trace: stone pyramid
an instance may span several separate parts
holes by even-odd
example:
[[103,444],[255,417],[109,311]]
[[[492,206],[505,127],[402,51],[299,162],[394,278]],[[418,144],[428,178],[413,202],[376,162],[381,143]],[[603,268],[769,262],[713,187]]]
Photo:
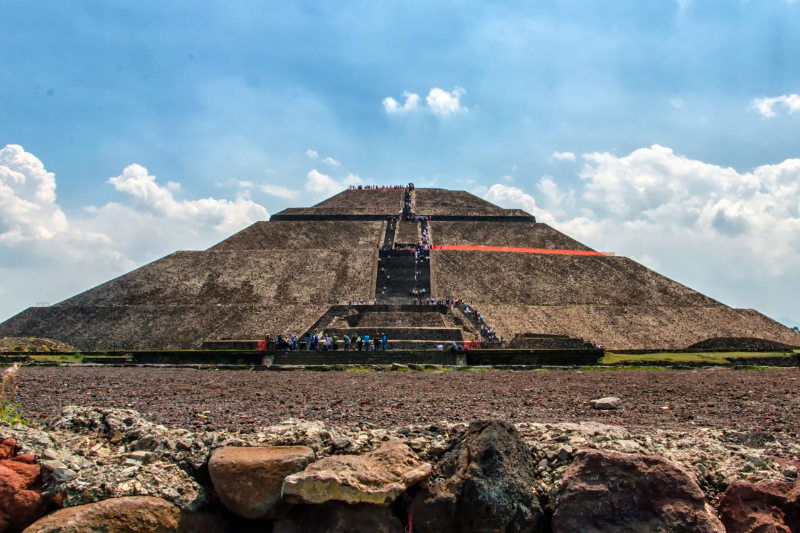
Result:
[[[529,347],[544,339],[574,339],[612,349],[680,349],[715,339],[751,339],[794,346],[800,345],[800,335],[754,310],[731,308],[626,258],[600,254],[521,211],[501,208],[464,191],[416,189],[411,192],[415,215],[427,221],[403,221],[404,187],[346,190],[310,208],[289,208],[253,225],[205,251],[179,251],[47,308],[30,308],[0,324],[0,336],[44,337],[65,342],[84,350],[143,349],[192,349],[217,339],[256,339],[268,334],[302,334],[312,328],[389,328],[411,347],[427,347],[459,337],[481,336],[474,315],[466,318],[441,306],[430,306],[425,313],[415,312],[412,290],[426,288],[425,298],[460,298],[472,307],[509,347]],[[433,249],[420,264],[406,247],[420,243],[425,226]]]

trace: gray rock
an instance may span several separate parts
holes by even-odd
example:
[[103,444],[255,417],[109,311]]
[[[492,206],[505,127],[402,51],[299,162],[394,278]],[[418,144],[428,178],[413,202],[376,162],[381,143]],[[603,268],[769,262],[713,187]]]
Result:
[[557,456],[560,461],[563,462],[567,461],[572,454],[573,450],[570,445],[563,445],[558,451]]
[[537,483],[533,473],[535,466],[526,445],[520,438],[517,430],[511,423],[493,420],[473,423],[453,441],[435,468],[437,480],[427,482],[427,488],[419,492],[413,500],[414,531],[420,533],[486,533],[500,531],[511,533],[531,533],[539,531],[543,522],[543,513],[531,489]]
[[46,460],[39,463],[42,468],[51,472],[56,471],[54,470],[66,468],[66,465],[65,465],[59,461],[53,460]]
[[617,409],[621,403],[621,399],[616,397],[606,397],[598,399],[592,400],[589,403],[593,409],[604,410],[610,410]]
[[70,469],[65,467],[57,468],[53,471],[53,478],[56,482],[56,483],[60,484],[74,480],[78,475],[78,473]]

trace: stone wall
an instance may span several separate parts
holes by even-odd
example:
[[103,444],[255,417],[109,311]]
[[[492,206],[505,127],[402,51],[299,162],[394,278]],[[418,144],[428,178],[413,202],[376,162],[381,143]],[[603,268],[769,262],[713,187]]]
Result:
[[457,222],[441,221],[434,219],[429,224],[431,230],[432,244],[439,245],[474,245],[572,250],[591,251],[588,247],[545,224],[532,222],[494,222],[490,223],[473,221]]
[[382,241],[386,225],[385,221],[271,221],[256,223],[209,249],[213,251],[287,249],[308,250],[312,249],[329,250],[344,250],[373,248]]
[[[434,297],[457,297],[474,304],[515,305],[573,305],[722,307],[722,304],[624,257],[555,255],[526,253],[432,250],[434,257],[432,275],[436,280],[437,292]],[[540,332],[535,329],[519,331]]]

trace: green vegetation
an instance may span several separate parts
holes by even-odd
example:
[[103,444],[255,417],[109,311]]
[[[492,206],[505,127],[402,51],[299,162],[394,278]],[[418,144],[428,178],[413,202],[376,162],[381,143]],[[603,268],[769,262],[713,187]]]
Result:
[[22,412],[20,408],[22,402],[13,403],[13,399],[16,393],[18,385],[17,382],[17,377],[20,367],[20,363],[16,363],[5,369],[2,374],[2,384],[0,384],[0,421],[5,422],[10,424],[21,423],[25,425],[30,425],[30,421],[22,417]]
[[633,362],[654,362],[677,363],[694,363],[714,365],[726,365],[730,363],[729,359],[758,358],[777,358],[788,357],[793,354],[786,352],[692,352],[666,352],[646,354],[619,354],[612,352],[606,352],[601,362],[608,365]]

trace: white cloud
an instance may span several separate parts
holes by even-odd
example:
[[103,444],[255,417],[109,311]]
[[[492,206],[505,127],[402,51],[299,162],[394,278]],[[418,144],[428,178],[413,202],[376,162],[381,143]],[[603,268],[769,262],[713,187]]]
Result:
[[[215,182],[216,187],[224,188],[228,188],[251,189],[254,185],[252,181],[244,181],[235,179],[231,179],[226,182]],[[171,191],[175,192],[179,191],[181,187],[180,183],[170,182],[167,183],[166,188]]]
[[575,161],[576,159],[575,154],[571,152],[559,152],[557,151],[552,154],[552,158],[562,161],[566,160],[571,161]]
[[683,107],[684,101],[680,98],[674,98],[670,100],[670,103],[674,108],[679,109]]
[[518,188],[501,184],[495,184],[483,195],[484,199],[508,208],[520,208],[534,215],[540,214],[536,204],[535,199],[530,195]]
[[464,88],[456,87],[453,91],[449,92],[443,90],[439,88],[432,88],[426,99],[427,103],[433,113],[444,116],[456,113],[466,112],[468,110],[460,105],[460,97],[466,92]]
[[536,187],[546,208],[522,190],[499,184],[492,186],[484,197],[506,207],[521,207],[569,235],[597,249],[636,258],[669,276],[720,299],[729,305],[754,307],[775,315],[799,318],[793,295],[800,294],[800,283],[796,274],[800,269],[800,159],[790,159],[774,165],[763,165],[749,172],[741,172],[676,155],[670,148],[654,145],[621,158],[604,152],[584,155],[587,163],[580,173],[582,186],[578,193],[563,190],[549,177],[542,178]]
[[337,161],[332,158],[328,157],[327,157],[322,161],[332,166],[336,167],[340,166],[340,162]]
[[267,184],[260,187],[263,192],[267,194],[287,199],[294,199],[299,197],[301,193],[298,191],[292,190],[282,186],[269,184]]
[[305,155],[310,159],[315,160],[318,158],[318,154],[315,150],[309,149],[308,148]]
[[417,108],[419,103],[420,97],[416,94],[406,91],[402,92],[406,102],[402,105],[393,98],[392,97],[388,97],[383,100],[384,109],[387,113],[391,114],[410,111]]
[[787,108],[789,113],[794,113],[800,111],[800,96],[795,94],[774,97],[756,98],[751,104],[750,108],[756,110],[766,117],[775,117],[777,113],[774,108],[777,106]]
[[181,189],[177,182],[162,186],[141,165],[129,165],[121,174],[108,180],[121,195],[122,202],[111,202],[101,207],[87,206],[77,215],[68,218],[56,202],[55,178],[35,156],[13,144],[0,150],[0,266],[4,287],[14,287],[14,296],[0,300],[0,321],[40,300],[55,302],[178,249],[202,249],[258,220],[267,219],[269,215],[262,206],[243,198],[231,201],[223,199],[177,200],[173,194]]
[[364,183],[357,175],[350,174],[342,180],[338,181],[327,175],[321,173],[314,169],[309,172],[307,176],[306,189],[310,192],[326,196],[331,196],[345,189],[350,185],[356,185]]
[[[460,104],[460,97],[466,93],[465,89],[457,87],[452,91],[448,92],[439,88],[432,88],[425,100],[427,104],[427,108],[436,115],[445,116],[457,113],[464,113],[468,110]],[[382,102],[385,111],[389,114],[399,114],[418,109],[420,106],[420,99],[419,95],[406,91],[402,94],[405,98],[405,103],[401,105],[398,101],[391,97],[385,98]]]

